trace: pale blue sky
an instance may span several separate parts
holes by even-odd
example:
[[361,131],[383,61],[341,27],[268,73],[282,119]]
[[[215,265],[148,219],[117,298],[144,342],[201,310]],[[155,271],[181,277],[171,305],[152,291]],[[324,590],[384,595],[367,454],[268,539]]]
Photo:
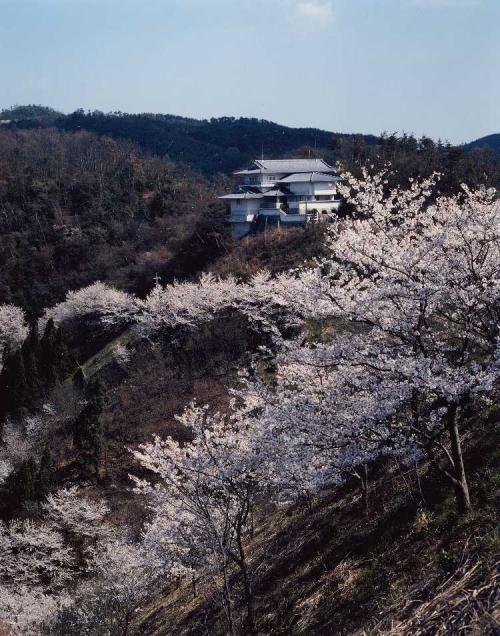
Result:
[[334,131],[357,132],[406,131],[461,142],[500,130],[500,0],[0,0],[0,107],[21,103],[42,103],[68,112],[78,108],[139,112],[148,111],[202,117],[229,115],[265,118],[293,126],[315,126]]

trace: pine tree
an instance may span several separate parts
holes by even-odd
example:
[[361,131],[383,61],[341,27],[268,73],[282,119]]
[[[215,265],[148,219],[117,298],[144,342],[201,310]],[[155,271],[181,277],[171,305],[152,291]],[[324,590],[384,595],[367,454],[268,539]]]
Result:
[[51,454],[50,449],[47,444],[44,449],[43,453],[41,457],[39,469],[37,475],[35,486],[36,494],[38,499],[42,499],[46,497],[53,488],[55,484],[55,477],[56,465]]
[[40,389],[40,381],[38,367],[38,362],[40,355],[40,344],[36,322],[30,326],[30,332],[22,346],[21,351],[25,371],[26,383],[26,402],[32,405],[39,395]]
[[12,489],[14,495],[20,504],[21,503],[27,500],[34,500],[36,491],[35,486],[37,470],[33,459],[30,459],[22,465],[13,478]]
[[65,380],[73,370],[75,365],[72,360],[62,329],[58,328],[55,333],[54,346],[54,355],[55,371],[58,378],[61,381]]
[[74,367],[62,329],[55,326],[54,322],[51,318],[47,323],[40,345],[39,364],[42,376],[49,387],[53,386],[59,381],[65,380],[72,371]]
[[89,399],[87,404],[77,418],[74,425],[73,436],[73,440],[76,447],[80,453],[80,459],[84,464],[88,464],[92,466],[97,470],[100,455],[103,443],[103,431],[100,419],[103,406],[103,394],[102,387],[99,381],[95,381],[87,389]]
[[2,375],[2,383],[5,402],[5,410],[8,412],[14,412],[25,404],[29,393],[28,388],[22,352],[18,350],[8,357],[5,363]]
[[54,353],[56,349],[56,341],[57,343],[55,323],[51,318],[45,327],[44,334],[41,340],[40,347],[39,365],[40,373],[48,387],[53,387],[57,381],[57,374]]
[[79,366],[76,372],[74,373],[73,378],[73,383],[76,388],[82,391],[85,389],[86,383],[86,379],[85,374],[82,367]]

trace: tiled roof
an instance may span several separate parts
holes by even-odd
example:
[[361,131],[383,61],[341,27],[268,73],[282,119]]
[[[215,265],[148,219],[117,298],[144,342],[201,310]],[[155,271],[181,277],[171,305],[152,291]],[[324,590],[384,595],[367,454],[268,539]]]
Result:
[[308,181],[317,182],[336,182],[341,180],[339,178],[331,174],[327,174],[319,172],[305,172],[303,173],[294,173],[290,175],[279,180],[279,183],[285,183],[304,182]]
[[318,172],[332,172],[335,170],[323,160],[315,158],[316,159],[291,159],[269,160],[256,160],[255,164],[262,169],[263,172],[280,173],[290,174],[293,173]]
[[245,191],[247,192],[242,192],[234,193],[218,197],[220,199],[259,199],[263,198],[263,194],[261,193],[249,192]]
[[273,197],[280,196],[287,196],[291,193],[284,191],[280,189],[273,189],[263,192],[264,197],[265,196],[275,196]]
[[333,173],[334,169],[328,164],[324,160],[315,158],[316,159],[290,159],[268,160],[255,160],[252,168],[235,172],[236,175],[252,175],[264,173],[278,174],[305,173],[310,172]]

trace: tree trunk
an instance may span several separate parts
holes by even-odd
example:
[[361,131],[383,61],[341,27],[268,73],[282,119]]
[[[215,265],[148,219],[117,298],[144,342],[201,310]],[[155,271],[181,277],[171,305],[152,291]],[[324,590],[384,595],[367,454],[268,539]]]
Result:
[[238,534],[238,545],[240,556],[240,562],[239,564],[243,579],[244,592],[247,609],[246,626],[246,634],[254,635],[257,633],[255,625],[254,610],[254,601],[252,588],[250,578],[246,561],[246,557],[240,534]]
[[130,615],[128,611],[127,611],[125,615],[125,620],[124,629],[122,633],[122,636],[127,636],[128,634],[129,627],[130,621]]
[[223,579],[223,588],[222,593],[224,610],[225,612],[230,636],[234,636],[234,626],[232,612],[232,602],[229,585],[227,569],[227,563],[224,561],[222,565]]
[[196,580],[195,576],[192,576],[191,582],[192,586],[192,590],[193,598],[194,600],[197,596],[196,581]]
[[454,485],[457,507],[459,513],[464,514],[468,512],[472,509],[463,458],[457,420],[457,405],[449,405],[446,416],[446,425],[450,439],[451,453],[453,462],[454,480]]
[[362,489],[364,505],[364,513],[366,517],[369,517],[369,492],[368,471],[368,467],[366,463],[363,466],[363,474],[361,479],[362,485]]

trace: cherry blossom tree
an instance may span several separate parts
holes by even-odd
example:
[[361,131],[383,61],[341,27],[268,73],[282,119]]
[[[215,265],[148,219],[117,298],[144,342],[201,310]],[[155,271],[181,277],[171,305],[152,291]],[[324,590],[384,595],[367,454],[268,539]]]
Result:
[[70,567],[74,564],[73,552],[65,543],[62,534],[46,523],[39,523],[29,520],[20,521],[15,519],[8,525],[4,524],[0,525],[0,580],[4,586],[15,589],[19,586],[37,587],[46,591],[58,591],[71,577]]
[[0,485],[2,485],[13,472],[17,471],[28,462],[39,463],[44,450],[52,421],[55,414],[53,407],[47,402],[37,414],[29,415],[21,419],[7,418],[3,425],[0,437]]
[[[252,579],[243,537],[249,525],[252,508],[260,486],[256,477],[257,447],[254,443],[257,435],[250,420],[246,426],[235,418],[209,414],[209,408],[191,404],[178,419],[193,435],[192,441],[183,445],[170,438],[163,440],[156,436],[151,443],[142,445],[134,454],[138,461],[161,478],[161,482],[154,485],[144,480],[134,479],[138,491],[149,496],[155,516],[152,530],[161,543],[161,550],[174,562],[178,561],[177,572],[186,572],[198,568],[216,569],[222,578],[222,598],[230,632],[234,633],[234,624],[229,569],[230,565],[236,566],[241,575],[247,607],[246,628],[249,634],[255,632]],[[148,541],[152,540],[151,527],[145,536]]]
[[353,215],[331,227],[329,241],[330,257],[322,261],[316,274],[298,275],[303,289],[297,289],[290,310],[314,320],[329,321],[334,333],[327,343],[309,347],[300,342],[291,347],[278,374],[277,410],[269,410],[269,418],[298,423],[288,434],[294,446],[298,435],[304,435],[303,449],[314,439],[314,449],[323,435],[325,444],[332,431],[337,439],[333,447],[346,445],[345,435],[360,442],[354,446],[348,444],[338,458],[341,462],[350,456],[371,457],[375,451],[414,454],[418,450],[430,458],[454,486],[459,510],[466,511],[471,507],[462,453],[460,428],[466,427],[466,409],[473,405],[479,414],[499,376],[498,341],[500,278],[500,209],[493,191],[464,189],[463,196],[431,199],[437,177],[413,184],[408,191],[396,190],[386,193],[384,174],[370,177],[365,173],[363,182],[350,178],[342,193],[355,209]]
[[8,634],[13,634],[25,636],[39,636],[50,633],[61,611],[71,603],[70,596],[64,592],[56,594],[52,593],[45,593],[26,586],[20,585],[14,589],[0,585],[0,627],[8,626]]
[[290,322],[297,323],[297,316],[287,310],[296,290],[294,284],[303,289],[295,275],[282,274],[274,277],[265,272],[260,272],[244,283],[230,276],[223,279],[210,274],[202,274],[198,282],[175,282],[167,286],[156,285],[144,300],[140,300],[100,282],[79,290],[69,292],[64,301],[44,313],[44,322],[51,318],[57,323],[78,318],[93,317],[105,325],[132,325],[142,335],[149,336],[162,329],[169,329],[181,327],[194,328],[212,319],[223,310],[233,310],[245,317],[262,332],[268,333],[280,342],[281,336],[280,327],[288,326]]
[[45,312],[42,323],[46,323],[50,318],[59,323],[77,318],[94,317],[106,325],[126,324],[131,322],[137,310],[136,300],[128,294],[101,282],[97,282],[89,286],[78,290],[68,292],[65,300]]
[[159,576],[162,572],[157,566],[159,565],[142,543],[132,542],[120,533],[116,533],[109,538],[99,542],[92,550],[87,563],[86,578],[77,586],[72,595],[72,602],[61,610],[53,633],[65,635],[63,636],[102,633],[119,636],[126,636],[129,632],[130,623],[136,612],[150,598],[161,589],[162,581]]
[[105,519],[109,512],[108,506],[101,499],[91,499],[82,495],[81,490],[76,486],[60,489],[54,493],[49,494],[46,501],[43,505],[44,519],[65,536],[75,548],[77,559],[77,566],[86,567],[90,554],[98,542],[111,535],[112,531]]
[[[57,623],[62,612],[67,612],[75,601],[75,595],[68,590],[84,573],[88,577],[91,572],[94,581],[101,580],[103,574],[104,558],[107,554],[108,565],[114,569],[108,572],[108,578],[115,574],[117,585],[119,578],[116,563],[110,563],[112,552],[117,562],[120,554],[130,560],[132,548],[128,549],[125,540],[110,541],[113,533],[104,520],[109,511],[105,504],[82,496],[77,487],[62,489],[48,496],[47,501],[42,508],[45,519],[41,522],[29,520],[15,520],[8,524],[0,524],[0,619],[12,626],[16,633],[26,634],[47,633],[48,626]],[[136,571],[135,576],[138,581],[142,575]],[[121,583],[125,586],[125,574]],[[122,569],[130,566],[122,565]]]
[[76,485],[68,488],[63,488],[47,496],[47,500],[43,507],[46,519],[62,530],[84,537],[95,537],[96,533],[106,533],[106,527],[104,520],[109,511],[108,506],[100,499],[93,500],[80,494],[80,490]]
[[7,459],[0,458],[0,487],[4,483],[12,472],[13,471],[13,467],[10,461]]

